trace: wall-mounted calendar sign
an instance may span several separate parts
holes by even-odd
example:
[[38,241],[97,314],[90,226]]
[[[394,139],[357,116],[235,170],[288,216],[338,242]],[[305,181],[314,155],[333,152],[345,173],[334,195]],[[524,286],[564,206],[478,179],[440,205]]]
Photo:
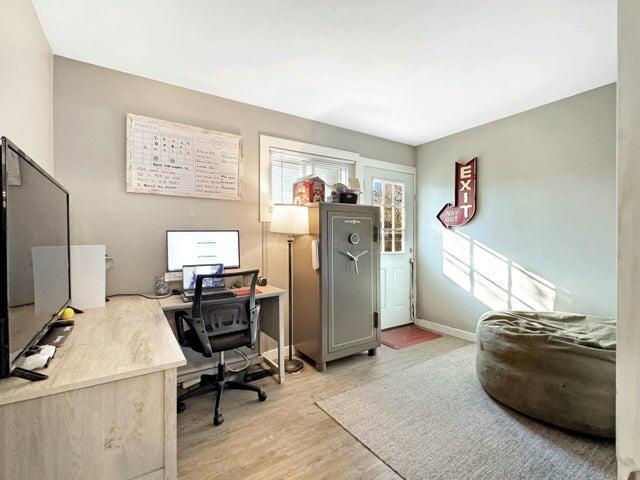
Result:
[[477,157],[464,164],[456,162],[455,167],[455,206],[449,203],[444,206],[437,215],[438,220],[447,228],[455,226],[459,226],[467,224],[473,217],[476,211],[477,179]]
[[227,200],[242,200],[243,165],[241,136],[127,113],[126,148],[126,192],[145,193]]

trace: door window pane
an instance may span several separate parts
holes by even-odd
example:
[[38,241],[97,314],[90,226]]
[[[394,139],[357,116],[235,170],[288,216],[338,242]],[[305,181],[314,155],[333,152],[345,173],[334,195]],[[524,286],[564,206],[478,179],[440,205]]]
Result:
[[394,211],[394,229],[403,229],[404,221],[403,217],[404,209],[402,208],[395,208]]
[[393,220],[392,216],[393,208],[391,207],[384,207],[383,210],[384,215],[383,218],[384,228],[387,229],[392,229],[393,227]]
[[399,206],[397,207],[402,207],[404,203],[404,185],[399,183],[395,183],[394,186],[394,205]]
[[396,182],[380,179],[373,179],[372,204],[381,207],[382,224],[384,233],[384,241],[382,247],[382,253],[400,253],[404,252],[405,246],[405,216],[406,212],[405,207],[405,185],[400,182]]
[[403,243],[404,239],[404,232],[402,231],[395,231],[394,236],[394,251],[397,252],[402,252],[404,249]]
[[383,187],[383,182],[380,180],[374,180],[373,183],[373,192],[372,203],[374,206],[378,206],[382,205]]
[[383,251],[388,252],[394,251],[393,250],[393,239],[391,230],[385,230],[384,235],[384,240]]
[[393,204],[393,184],[385,181],[384,184],[384,205],[387,206],[392,206]]

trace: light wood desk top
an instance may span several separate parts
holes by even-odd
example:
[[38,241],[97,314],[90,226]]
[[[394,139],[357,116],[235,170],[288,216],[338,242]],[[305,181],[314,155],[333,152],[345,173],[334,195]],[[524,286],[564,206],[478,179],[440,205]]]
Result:
[[[192,306],[192,302],[183,302],[181,295],[171,295],[173,296],[158,300],[162,310],[167,311],[190,308]],[[267,298],[283,295],[287,292],[286,291],[277,287],[270,285],[258,286],[255,288],[263,293],[256,293],[256,299]],[[245,290],[249,287],[244,287],[239,290]]]
[[104,308],[92,309],[76,316],[74,329],[51,361],[49,367],[40,371],[50,376],[46,380],[34,382],[16,378],[0,379],[0,405],[8,404],[117,380],[178,367],[186,364],[186,360],[162,310],[158,306],[158,301],[139,297],[115,297]]

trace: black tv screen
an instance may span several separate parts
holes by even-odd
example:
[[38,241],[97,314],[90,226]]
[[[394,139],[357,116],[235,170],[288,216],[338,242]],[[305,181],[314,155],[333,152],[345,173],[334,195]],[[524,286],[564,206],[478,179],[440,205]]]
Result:
[[1,265],[4,271],[0,276],[4,282],[1,290],[0,333],[0,376],[8,376],[19,361],[21,356],[45,333],[50,323],[57,319],[59,311],[70,302],[69,198],[68,192],[32,160],[8,140],[2,137],[2,191],[3,195]]

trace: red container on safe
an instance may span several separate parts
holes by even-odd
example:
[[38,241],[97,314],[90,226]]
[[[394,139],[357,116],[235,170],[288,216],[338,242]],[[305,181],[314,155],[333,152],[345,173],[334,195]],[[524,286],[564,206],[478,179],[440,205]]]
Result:
[[293,203],[296,205],[304,205],[312,203],[323,202],[325,198],[325,183],[321,178],[312,176],[306,176],[295,181],[293,185]]

